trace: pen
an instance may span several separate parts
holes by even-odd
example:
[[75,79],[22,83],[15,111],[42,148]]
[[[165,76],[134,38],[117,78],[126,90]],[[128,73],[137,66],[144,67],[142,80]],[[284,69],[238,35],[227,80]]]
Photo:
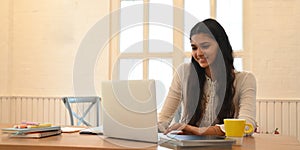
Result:
[[21,124],[32,125],[39,125],[41,123],[36,122],[24,121],[23,120]]

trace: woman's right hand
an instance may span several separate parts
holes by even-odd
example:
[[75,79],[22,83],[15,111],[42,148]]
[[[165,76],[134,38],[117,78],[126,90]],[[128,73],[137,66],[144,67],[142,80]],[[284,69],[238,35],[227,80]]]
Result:
[[167,122],[158,122],[158,130],[160,133],[164,133],[168,127],[169,125],[169,123]]
[[218,126],[201,127],[197,127],[181,123],[174,123],[174,124],[170,126],[165,130],[164,134],[172,133],[177,134],[184,134],[201,135],[225,135],[225,133],[221,131],[220,127]]
[[173,132],[177,134],[181,134],[186,127],[188,125],[181,123],[175,123],[173,124],[167,128],[166,129],[164,132],[164,134],[167,134],[171,132],[172,134]]

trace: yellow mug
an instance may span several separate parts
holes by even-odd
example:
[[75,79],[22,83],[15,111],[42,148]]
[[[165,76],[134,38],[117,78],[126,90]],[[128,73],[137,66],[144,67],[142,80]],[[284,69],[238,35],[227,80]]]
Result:
[[[252,125],[247,123],[245,119],[224,119],[225,135],[228,137],[242,137],[245,135],[243,134],[248,134],[252,132],[253,132],[254,129]],[[245,128],[246,127],[248,128]]]

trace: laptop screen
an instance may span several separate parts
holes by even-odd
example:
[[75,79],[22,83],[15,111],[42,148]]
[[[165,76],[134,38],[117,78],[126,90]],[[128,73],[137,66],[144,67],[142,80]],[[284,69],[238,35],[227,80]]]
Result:
[[103,134],[108,137],[110,137],[133,140],[151,142],[158,142],[157,129],[157,111],[155,87],[155,80],[119,80],[117,81],[106,81],[102,82],[102,94],[103,116]]

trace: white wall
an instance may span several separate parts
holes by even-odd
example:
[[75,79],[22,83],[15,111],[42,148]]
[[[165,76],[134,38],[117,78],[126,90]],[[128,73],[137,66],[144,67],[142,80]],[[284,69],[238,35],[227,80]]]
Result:
[[5,95],[9,94],[8,85],[8,78],[9,70],[8,66],[10,62],[9,57],[10,57],[9,52],[10,47],[9,46],[10,40],[9,42],[10,35],[9,37],[10,29],[10,22],[9,18],[10,16],[9,11],[10,13],[9,4],[10,6],[9,0],[3,0],[1,1],[0,10],[0,54],[0,95]]
[[[39,96],[52,96],[73,95],[73,65],[77,50],[83,37],[94,24],[103,17],[109,14],[109,0],[41,0],[9,0],[0,0],[0,27],[1,32],[0,39],[0,95]],[[252,71],[256,75],[258,86],[258,98],[300,99],[300,80],[296,78],[300,75],[300,61],[297,60],[300,53],[300,31],[298,27],[300,23],[300,0],[245,0],[244,23],[245,29],[244,36],[245,34],[244,43],[246,52],[245,69]],[[104,49],[107,50],[101,56],[101,61],[96,65],[95,72],[95,83],[108,78],[108,49]]]
[[300,82],[299,78],[300,74],[300,63],[299,59],[300,53],[300,32],[299,28],[300,22],[300,0],[252,0],[251,2],[247,1],[248,4],[245,16],[247,29],[249,29],[243,34],[247,34],[247,47],[250,52],[249,59],[251,63],[250,70],[254,72],[257,78],[258,88],[258,98],[290,99],[300,99]]
[[[0,2],[1,18],[1,30],[3,30],[1,40],[1,71],[5,75],[0,78],[1,83],[0,92],[7,95],[7,84],[1,84],[10,81],[8,86],[12,96],[52,96],[73,95],[73,67],[75,56],[81,41],[90,28],[99,20],[109,13],[109,1],[107,0],[42,0],[5,0]],[[108,73],[104,71],[108,64],[103,62],[96,66],[104,69],[95,69],[97,79],[107,78]],[[10,71],[9,77],[5,76],[9,67]],[[8,50],[7,44],[11,44],[11,49]],[[8,1],[12,3],[9,9],[8,5]],[[12,33],[7,29],[12,27]],[[8,41],[9,33],[12,38]],[[106,56],[103,61],[108,60]],[[12,11],[8,12],[10,8]],[[11,55],[9,59],[8,54]]]

